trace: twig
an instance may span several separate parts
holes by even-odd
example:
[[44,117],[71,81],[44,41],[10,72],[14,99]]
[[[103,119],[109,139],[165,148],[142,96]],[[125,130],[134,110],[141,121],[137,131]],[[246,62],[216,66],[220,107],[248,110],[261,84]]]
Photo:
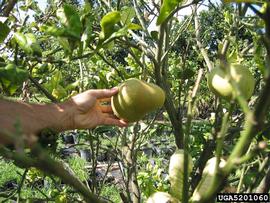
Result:
[[[136,15],[143,29],[144,33],[146,33],[147,37],[151,38],[151,36],[148,31],[148,29],[146,25],[146,23],[143,17],[142,18],[143,14],[140,12],[137,0],[133,0],[134,10],[135,8]],[[152,40],[151,42],[153,43]]]
[[270,167],[269,167],[267,172],[265,176],[258,187],[256,191],[258,193],[265,193],[269,192],[270,188]]
[[115,65],[107,60],[103,55],[98,52],[97,53],[97,54],[102,60],[116,71],[119,77],[123,80],[125,79],[123,75],[122,74]]
[[186,127],[184,138],[184,170],[183,187],[183,191],[182,198],[183,196],[182,202],[184,203],[188,203],[188,199],[189,183],[188,181],[189,173],[188,169],[189,165],[189,159],[188,155],[189,151],[189,139],[190,135],[191,123],[193,116],[193,110],[195,102],[196,96],[202,77],[203,73],[203,69],[200,69],[198,74],[197,79],[193,88],[192,92],[190,92],[188,107],[187,119],[185,127]]
[[200,31],[200,26],[198,17],[197,12],[197,6],[196,4],[192,6],[193,11],[194,15],[195,34],[196,38],[196,42],[199,49],[203,57],[208,69],[208,71],[211,71],[213,68],[212,63],[208,56],[207,52],[203,47],[202,42],[201,44]]
[[168,48],[161,58],[161,60],[162,62],[169,53],[172,48],[185,31],[187,28],[188,30],[188,27],[192,21],[192,16],[188,17],[190,18],[186,18],[182,25],[178,30],[178,33],[173,41],[169,46]]
[[44,88],[31,76],[29,76],[30,81],[43,93],[44,93],[45,96],[53,102],[56,103],[59,101]]
[[19,186],[17,190],[18,197],[17,198],[17,202],[21,202],[20,201],[21,190],[24,183],[24,181],[28,172],[28,169],[25,169],[23,175],[22,174],[21,180]]

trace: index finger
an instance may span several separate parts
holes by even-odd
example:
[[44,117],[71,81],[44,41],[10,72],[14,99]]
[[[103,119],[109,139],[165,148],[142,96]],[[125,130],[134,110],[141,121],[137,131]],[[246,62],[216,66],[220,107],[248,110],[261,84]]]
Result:
[[115,87],[111,89],[106,89],[92,90],[91,94],[97,98],[98,99],[108,98],[118,93],[118,89],[119,88]]

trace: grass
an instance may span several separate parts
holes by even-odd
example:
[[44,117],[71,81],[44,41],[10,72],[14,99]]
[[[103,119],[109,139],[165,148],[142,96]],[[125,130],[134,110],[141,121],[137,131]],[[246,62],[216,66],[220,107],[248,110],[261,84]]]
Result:
[[101,197],[102,196],[115,203],[117,203],[122,202],[122,201],[119,194],[119,188],[118,188],[114,185],[106,185],[103,189],[101,193]]
[[9,181],[14,180],[18,183],[20,180],[21,176],[18,174],[23,174],[23,169],[22,169],[18,167],[10,161],[5,161],[4,159],[0,159],[0,175],[1,173],[0,180],[0,187],[3,187],[5,183]]

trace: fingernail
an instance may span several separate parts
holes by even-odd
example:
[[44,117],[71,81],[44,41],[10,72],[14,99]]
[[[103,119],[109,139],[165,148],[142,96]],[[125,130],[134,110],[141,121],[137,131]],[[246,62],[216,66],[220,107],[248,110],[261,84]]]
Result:
[[110,89],[112,90],[118,90],[118,87],[114,87],[112,88]]

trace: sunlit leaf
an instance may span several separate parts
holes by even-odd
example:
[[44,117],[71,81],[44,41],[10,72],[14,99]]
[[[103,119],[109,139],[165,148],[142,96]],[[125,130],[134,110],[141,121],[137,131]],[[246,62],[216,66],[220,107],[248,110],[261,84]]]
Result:
[[59,37],[57,38],[59,42],[63,48],[66,53],[67,54],[71,54],[72,52],[72,50],[70,46],[69,42],[67,38]]
[[51,80],[51,84],[53,89],[57,88],[59,84],[62,80],[62,75],[61,71],[58,70],[54,72],[56,73],[52,76]]
[[164,0],[161,7],[160,11],[160,15],[158,17],[157,21],[157,25],[159,25],[163,23],[171,13],[178,5],[179,3],[183,1],[184,0]]
[[126,7],[122,9],[121,14],[121,23],[122,21],[123,25],[127,25],[131,23],[132,17],[133,19],[136,15],[134,8],[128,7]]
[[139,25],[134,23],[130,23],[127,27],[128,29],[133,30],[139,30],[143,28]]
[[86,19],[85,23],[85,27],[86,26],[82,36],[81,39],[81,40],[83,43],[83,49],[86,49],[88,45],[91,41],[93,39],[92,32],[93,34],[92,26],[92,22],[93,24],[92,20],[88,19]]
[[31,54],[32,52],[31,48],[30,47],[27,42],[27,40],[24,34],[20,33],[16,32],[18,33],[14,33],[14,38],[18,44],[21,49],[23,49],[26,53]]
[[80,81],[78,80],[66,86],[65,89],[67,91],[73,90],[78,87],[79,87],[80,83]]
[[40,56],[42,55],[42,50],[37,40],[36,39],[35,35],[31,33],[29,33],[23,34],[18,32],[14,34],[14,38],[20,47],[22,49],[28,54],[32,54]]
[[25,36],[27,41],[28,47],[29,45],[31,49],[33,54],[36,55],[41,56],[42,54],[42,50],[34,34],[30,33],[26,33]]
[[71,5],[65,4],[64,7],[57,10],[56,14],[62,25],[64,25],[67,29],[68,32],[73,36],[79,39],[82,31],[82,25],[80,19],[80,17],[75,7]]
[[60,36],[64,36],[65,34],[66,29],[64,28],[59,28],[55,26],[42,25],[40,29],[42,32],[46,32],[48,34],[56,37]]
[[60,85],[58,85],[54,90],[53,88],[52,95],[57,99],[61,99],[67,96],[67,93],[65,89]]
[[100,25],[102,30],[100,34],[100,39],[104,40],[110,37],[116,30],[116,24],[120,22],[121,18],[120,12],[116,11],[114,11],[106,14],[102,19]]

